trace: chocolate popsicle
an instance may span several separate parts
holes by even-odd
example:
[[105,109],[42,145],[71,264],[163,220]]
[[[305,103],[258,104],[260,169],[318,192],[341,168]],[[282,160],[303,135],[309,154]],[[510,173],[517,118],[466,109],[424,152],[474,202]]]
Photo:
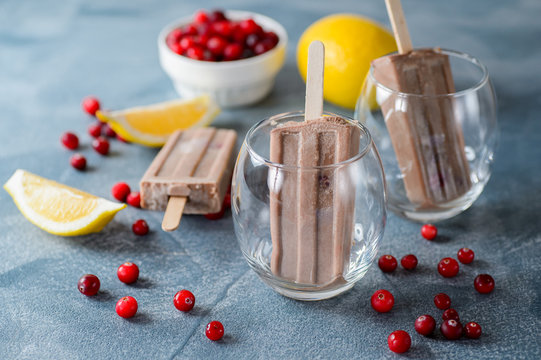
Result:
[[338,163],[347,160],[358,153],[360,133],[359,129],[338,117],[322,117],[322,100],[324,48],[322,42],[314,42],[310,45],[307,84],[305,122],[288,122],[272,130],[270,136],[270,161],[292,167],[277,170],[269,176],[271,234],[273,247],[271,258],[271,269],[273,273],[282,278],[305,284],[328,284],[342,277],[347,268],[353,236],[353,227],[355,188],[346,168],[314,169],[313,167]]
[[[455,120],[452,99],[445,97],[407,97],[407,106],[396,107],[397,95],[392,93],[381,105],[385,120],[400,169],[403,175],[406,194],[410,201],[423,207],[429,207],[458,198],[467,192],[471,187],[469,167],[465,154],[462,130]],[[439,95],[453,93],[455,89],[448,56],[435,49],[413,50],[399,1],[395,0],[385,0],[399,49],[399,54],[385,56],[372,62],[374,78],[389,89],[405,93],[421,95]]]
[[[167,231],[174,230],[178,225],[182,213],[189,214],[198,214],[215,213],[221,210],[226,191],[229,185],[235,158],[233,152],[236,142],[236,134],[234,130],[212,128],[208,127],[177,131],[170,136],[167,142],[150,165],[140,182],[141,196],[141,206],[146,209],[166,211],[162,227]],[[170,207],[172,212],[170,216],[171,222],[165,227]]]

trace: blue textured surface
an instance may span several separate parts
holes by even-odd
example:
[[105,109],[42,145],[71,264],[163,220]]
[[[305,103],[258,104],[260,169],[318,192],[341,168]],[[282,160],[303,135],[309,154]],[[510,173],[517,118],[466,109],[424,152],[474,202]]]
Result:
[[[4,190],[0,193],[0,358],[65,359],[102,358],[114,359],[235,358],[398,358],[387,349],[387,334],[399,328],[411,333],[414,345],[404,358],[540,358],[541,301],[540,296],[541,216],[541,92],[540,1],[436,1],[406,0],[404,6],[415,45],[436,45],[471,53],[487,64],[499,97],[499,117],[502,134],[492,179],[478,201],[465,213],[439,226],[441,238],[431,243],[419,237],[419,226],[390,215],[381,251],[399,257],[414,252],[421,263],[413,274],[400,269],[386,276],[375,265],[350,292],[329,301],[305,303],[284,298],[265,286],[247,266],[237,246],[229,211],[222,220],[211,222],[199,216],[185,216],[180,230],[168,235],[160,230],[161,214],[130,208],[123,211],[99,234],[76,238],[62,238],[45,233],[25,220]],[[155,39],[161,27],[175,18],[194,12],[198,7],[214,8],[211,2],[1,0],[0,5],[0,180],[3,184],[18,167],[108,198],[113,184],[123,179],[134,187],[157,151],[113,141],[110,156],[101,157],[93,152],[85,129],[92,121],[79,110],[82,97],[95,93],[107,108],[120,108],[175,98],[173,86],[159,67]],[[275,113],[302,109],[305,89],[295,67],[295,44],[303,30],[316,19],[334,12],[357,12],[387,24],[383,1],[264,1],[230,0],[219,3],[223,7],[256,11],[274,17],[286,27],[291,39],[287,60],[271,96],[255,106],[221,113],[215,124],[238,129],[241,136],[256,121]],[[415,317],[428,312],[439,320],[440,314],[431,301],[434,293],[447,291],[463,320],[476,320],[485,332],[480,340],[445,341],[439,334],[431,338],[420,337],[412,328]],[[442,279],[435,270],[439,258],[453,255],[464,245],[476,250],[476,261],[453,279]],[[60,147],[59,136],[68,129],[78,132],[90,168],[82,174],[69,167],[70,152]],[[370,296],[378,287],[393,291],[397,303],[390,314],[376,314],[369,305]],[[83,297],[76,289],[77,278],[87,272],[100,276],[103,290],[94,298]],[[129,321],[119,318],[114,311],[115,301],[126,294],[136,297],[140,305],[139,315]],[[116,267],[129,259],[140,265],[142,279],[131,287],[116,279]],[[197,307],[187,315],[173,308],[172,295],[182,287],[195,292]],[[491,295],[477,295],[472,286],[474,275],[487,272],[494,276],[497,288]],[[204,335],[205,324],[216,318],[224,324],[227,334],[221,342],[211,343]],[[144,238],[131,234],[131,222],[140,217],[148,220],[152,232]],[[352,114],[329,105],[329,111]]]

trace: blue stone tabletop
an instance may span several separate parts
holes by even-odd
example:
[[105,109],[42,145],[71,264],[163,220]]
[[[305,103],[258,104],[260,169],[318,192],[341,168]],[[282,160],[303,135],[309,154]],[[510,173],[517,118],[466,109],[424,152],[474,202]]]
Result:
[[[0,359],[372,359],[397,358],[442,359],[541,359],[541,219],[541,2],[537,0],[506,1],[486,0],[425,1],[403,0],[403,5],[415,46],[439,46],[471,53],[487,65],[498,96],[498,112],[501,135],[491,179],[477,202],[463,214],[439,224],[439,240],[430,242],[421,238],[419,225],[390,214],[379,254],[391,253],[399,258],[411,252],[420,259],[414,274],[400,268],[390,275],[382,273],[375,264],[349,292],[322,302],[302,302],[284,298],[263,284],[246,263],[237,244],[230,211],[221,220],[211,221],[201,216],[184,216],[180,229],[169,234],[160,230],[161,213],[127,207],[100,233],[78,237],[60,237],[46,233],[25,220],[5,190],[0,191]],[[0,0],[0,181],[3,185],[18,167],[111,200],[110,189],[119,180],[135,186],[158,150],[112,140],[110,155],[104,158],[92,150],[86,128],[93,122],[80,108],[81,98],[94,93],[106,108],[119,109],[177,98],[170,80],[159,66],[156,38],[163,25],[202,8],[242,9],[266,14],[282,23],[290,36],[286,62],[270,95],[256,105],[224,111],[214,120],[217,126],[237,129],[240,142],[250,125],[272,114],[303,109],[305,87],[296,69],[295,50],[299,37],[310,24],[327,14],[349,12],[365,15],[389,26],[384,2],[346,0],[324,1],[258,1],[236,0],[212,1]],[[448,292],[463,321],[478,321],[484,332],[479,340],[446,341],[439,332],[428,339],[414,332],[415,317],[428,313],[441,322],[441,312],[434,307],[432,297],[439,292]],[[435,271],[437,262],[465,246],[475,249],[476,259],[453,279],[444,279]],[[77,133],[90,168],[80,173],[68,165],[71,152],[63,148],[58,138],[68,129]],[[390,313],[378,314],[370,307],[370,295],[383,287],[395,295],[396,305]],[[412,335],[412,348],[403,355],[392,354],[387,345],[387,335],[400,328]],[[79,276],[89,272],[101,277],[101,291],[95,298],[81,295],[76,286]],[[130,286],[117,281],[116,268],[125,261],[137,262],[141,270],[140,281]],[[139,300],[139,313],[131,319],[121,319],[114,311],[116,301],[127,294]],[[174,309],[173,295],[184,287],[196,295],[196,307],[188,314]],[[496,289],[487,296],[473,291],[473,278],[481,272],[495,277]],[[205,327],[212,319],[223,322],[226,336],[214,343],[205,337]],[[147,236],[134,236],[130,226],[137,218],[146,218],[151,230]],[[351,116],[351,111],[326,104],[327,110]]]

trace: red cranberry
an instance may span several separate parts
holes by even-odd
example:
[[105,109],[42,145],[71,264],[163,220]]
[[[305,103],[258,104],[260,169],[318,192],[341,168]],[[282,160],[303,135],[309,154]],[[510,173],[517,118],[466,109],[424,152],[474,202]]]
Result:
[[195,13],[194,20],[196,23],[206,23],[210,21],[208,14],[205,11],[201,10]]
[[204,55],[204,51],[201,47],[197,46],[193,46],[189,48],[188,48],[185,53],[186,56],[192,59],[199,60],[204,60],[205,56]]
[[233,41],[242,45],[244,44],[246,39],[246,35],[242,30],[238,24],[237,24],[235,25],[234,25],[232,34],[231,36]]
[[228,21],[217,21],[219,22],[214,22],[211,26],[211,30],[213,33],[221,36],[227,38],[231,37],[233,35],[234,29],[233,25]]
[[391,255],[383,255],[379,258],[378,262],[378,266],[382,271],[387,273],[392,272],[396,269],[398,263],[395,257]]
[[426,224],[422,226],[421,230],[421,234],[425,239],[429,240],[433,240],[437,235],[437,229],[434,225],[430,224]]
[[447,294],[443,293],[438,293],[434,298],[434,303],[437,308],[442,310],[449,309],[451,305],[451,300],[449,296]]
[[459,315],[457,311],[455,310],[456,309],[450,308],[446,310],[445,310],[442,315],[442,319],[445,320],[454,319],[452,320],[460,321]]
[[258,35],[254,34],[249,34],[251,35],[247,35],[246,38],[245,42],[247,47],[251,49],[255,49],[253,48],[258,44],[259,40],[260,40]]
[[138,208],[140,208],[140,192],[131,192],[127,195],[126,200],[126,202],[131,206]]
[[444,337],[448,339],[453,340],[459,339],[462,335],[463,328],[460,322],[453,319],[448,319],[450,320],[446,320],[440,325],[440,330]]
[[477,339],[481,336],[482,332],[482,328],[481,327],[478,323],[474,322],[470,322],[465,325],[464,330],[466,337],[473,339]]
[[101,134],[102,129],[102,125],[100,122],[96,122],[98,123],[93,124],[88,127],[88,131],[89,135],[95,138],[99,137]]
[[418,263],[418,261],[415,255],[411,254],[404,256],[401,260],[401,264],[404,269],[409,270],[414,270],[416,267]]
[[182,30],[184,35],[197,35],[198,33],[197,27],[196,26],[192,24],[187,24]]
[[138,304],[135,298],[134,298],[130,296],[126,296],[122,298],[116,303],[116,311],[119,316],[125,318],[129,318],[133,317],[136,313],[138,309]]
[[82,107],[84,111],[91,115],[95,116],[96,111],[100,109],[100,104],[97,98],[90,96],[83,98],[82,105]]
[[126,198],[131,191],[129,185],[124,182],[117,182],[112,188],[111,192],[114,198],[122,202],[126,201]]
[[71,150],[77,149],[79,145],[79,141],[77,136],[73,133],[69,132],[65,132],[61,137],[61,141],[63,145],[67,148]]
[[276,46],[278,44],[279,40],[279,38],[275,32],[269,31],[270,32],[266,32],[264,35],[265,40],[268,40],[272,45],[272,47]]
[[374,309],[375,310],[381,313],[389,312],[392,308],[394,304],[394,296],[388,291],[384,289],[380,289],[373,294],[371,298],[371,304]]
[[262,54],[270,50],[274,47],[274,45],[271,40],[265,39],[257,43],[253,49],[255,54],[258,55]]
[[170,45],[169,43],[169,48],[175,53],[182,56],[183,50],[180,44],[178,43],[171,43]]
[[211,321],[211,322],[207,324],[206,331],[206,335],[210,340],[215,341],[219,340],[223,337],[224,333],[224,328],[222,324],[218,321]]
[[224,60],[228,61],[235,60],[239,59],[242,55],[243,48],[240,44],[236,43],[229,43],[231,44],[227,44],[223,51],[224,59]]
[[181,39],[183,35],[182,29],[176,28],[169,33],[166,38],[166,42],[170,47],[172,43],[173,44],[178,43]]
[[231,208],[231,197],[230,193],[227,193],[224,198],[224,208]]
[[182,38],[179,43],[179,46],[182,51],[185,51],[194,46],[197,45],[196,38],[193,36],[186,36]]
[[396,353],[403,353],[409,350],[411,346],[411,338],[409,334],[405,331],[401,330],[397,330],[393,332],[388,336],[388,345],[390,350]]
[[206,214],[203,216],[207,219],[212,220],[216,220],[220,219],[224,216],[225,212],[225,206],[222,206],[221,210],[220,211],[216,213],[212,213]]
[[239,22],[239,28],[247,35],[254,34],[258,32],[259,27],[256,22],[252,19],[247,19]]
[[468,248],[460,248],[462,249],[458,250],[457,257],[460,262],[464,264],[470,264],[474,259],[475,254],[474,254],[473,250],[472,250]]
[[108,137],[112,137],[112,138],[116,137],[116,132],[111,128],[109,124],[106,124],[105,129],[105,135]]
[[92,274],[84,274],[78,281],[78,288],[80,292],[84,295],[89,296],[93,296],[97,294],[99,290],[100,286],[100,282],[97,276],[96,276]]
[[184,289],[182,290],[177,292],[175,296],[174,297],[174,305],[177,309],[181,311],[186,312],[190,311],[194,306],[195,302],[195,298],[193,294],[189,291]]
[[132,226],[132,230],[134,233],[135,234],[141,236],[145,235],[149,232],[149,228],[148,225],[145,220],[141,219],[139,219],[134,222]]
[[84,170],[86,167],[86,163],[87,165],[86,159],[83,155],[79,154],[74,154],[70,159],[70,163],[73,168],[80,170]]
[[131,262],[125,262],[125,263],[119,266],[117,270],[117,275],[120,281],[124,283],[129,284],[133,283],[138,280],[139,273],[139,269],[137,265]]
[[474,282],[474,286],[476,290],[480,293],[485,294],[492,292],[495,286],[495,282],[493,278],[493,277],[488,274],[480,274],[475,278]]
[[104,138],[100,136],[100,137],[97,138],[93,140],[92,145],[95,151],[102,155],[107,155],[109,150],[109,141]]
[[426,336],[432,334],[436,326],[436,322],[434,318],[430,315],[421,315],[416,319],[415,324],[415,330],[420,334]]
[[438,267],[438,271],[442,276],[447,277],[453,277],[457,275],[459,271],[459,265],[457,261],[455,259],[447,257],[448,258],[444,258],[439,262]]
[[222,37],[218,36],[212,36],[208,41],[206,44],[208,49],[212,54],[217,55],[222,55],[224,52],[224,50],[228,44],[226,40]]
[[228,20],[222,10],[215,10],[213,11],[212,11],[209,17],[211,22],[215,22],[219,21]]

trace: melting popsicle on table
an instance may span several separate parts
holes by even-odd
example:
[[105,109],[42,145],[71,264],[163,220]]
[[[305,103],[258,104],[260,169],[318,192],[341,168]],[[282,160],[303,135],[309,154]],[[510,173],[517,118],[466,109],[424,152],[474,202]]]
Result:
[[221,210],[227,189],[230,183],[234,160],[233,152],[236,142],[236,131],[227,129],[218,129],[209,127],[177,131],[171,135],[166,143],[148,168],[140,182],[141,196],[141,206],[146,209],[166,211],[161,227],[168,232],[178,228],[182,214],[200,214],[215,213]]

